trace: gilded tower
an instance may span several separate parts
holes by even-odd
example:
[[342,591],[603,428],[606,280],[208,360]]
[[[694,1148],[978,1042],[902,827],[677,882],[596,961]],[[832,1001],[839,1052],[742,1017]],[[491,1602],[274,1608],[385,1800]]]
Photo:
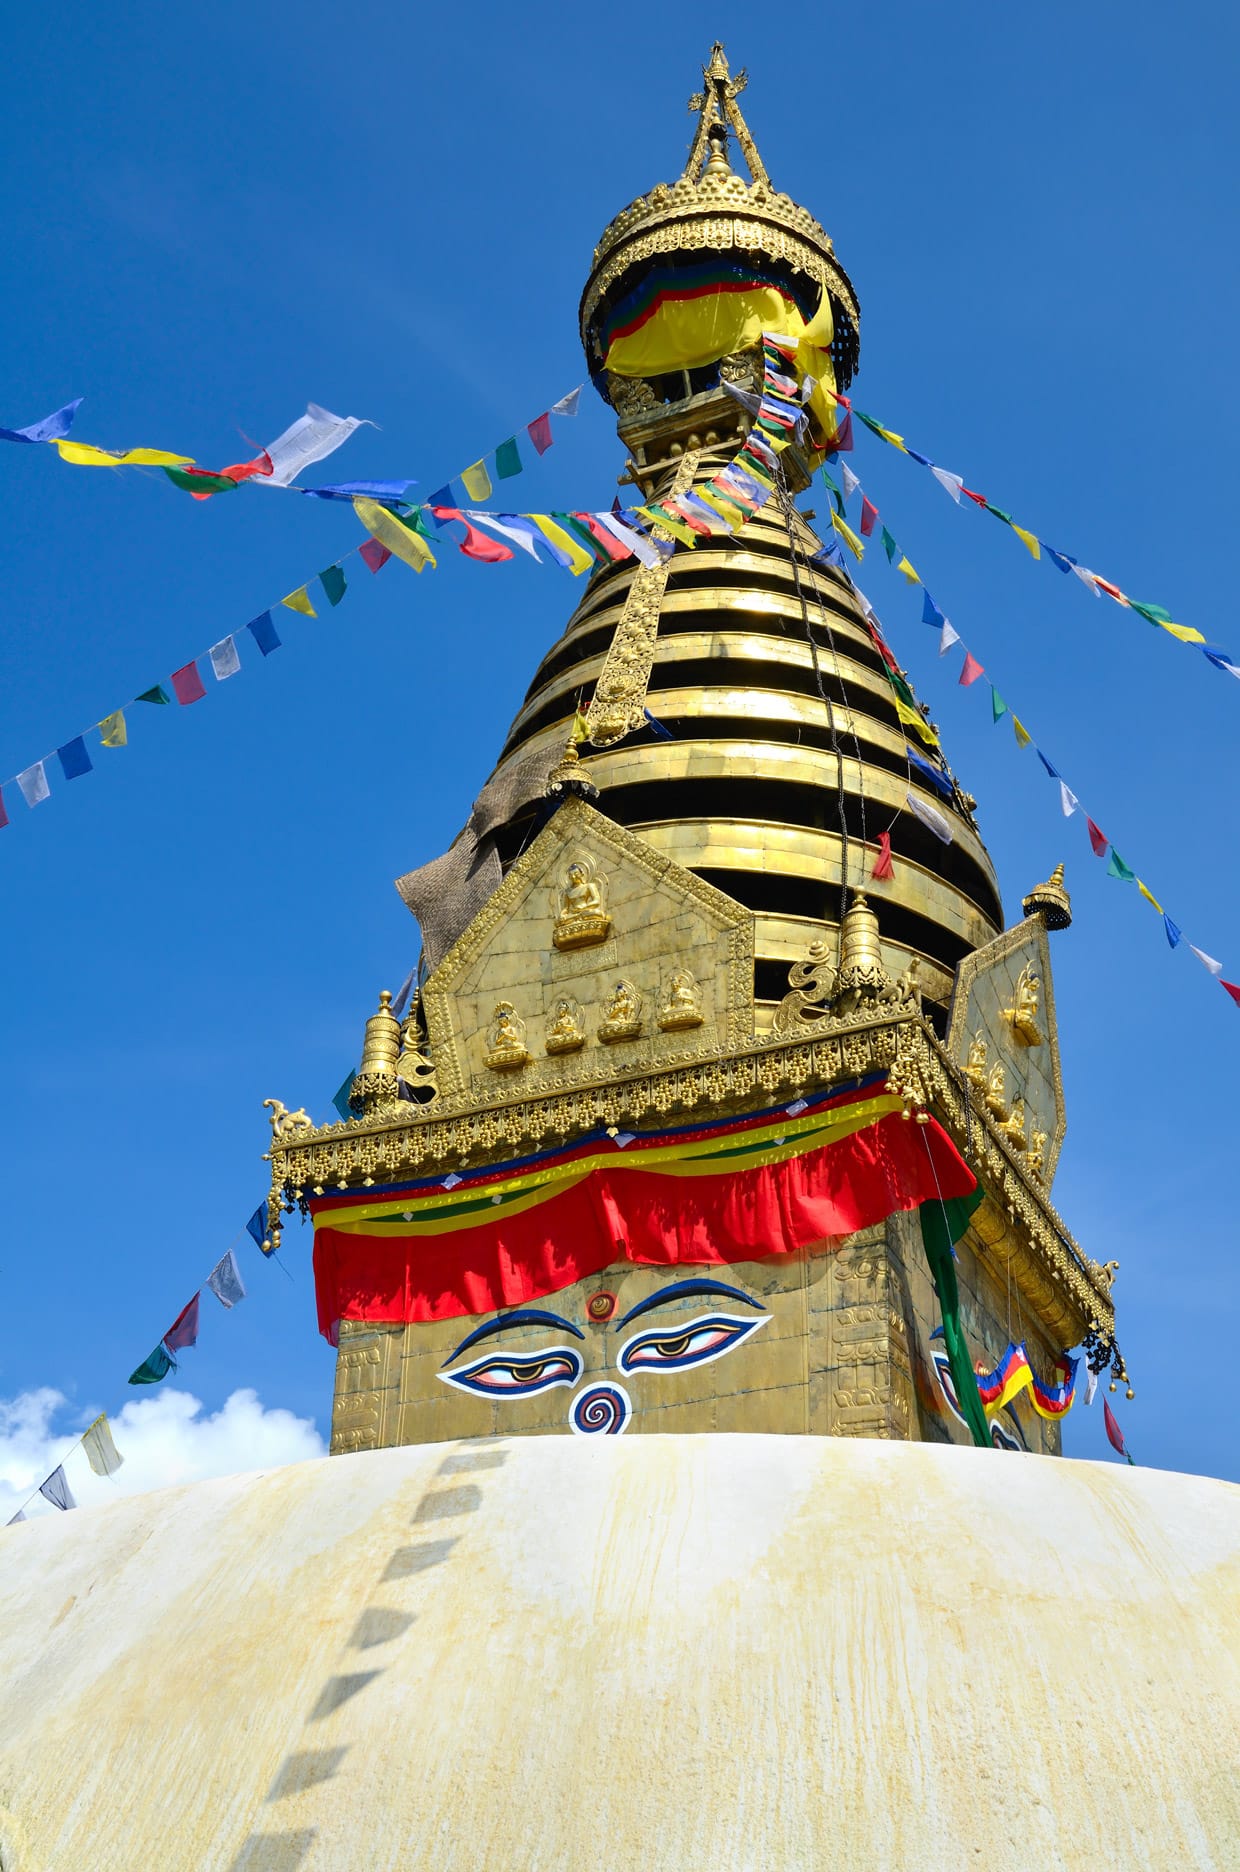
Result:
[[333,1450],[499,1433],[747,1430],[965,1441],[1055,1453],[1076,1385],[1075,1345],[1122,1380],[1107,1269],[1079,1249],[1049,1200],[1065,1120],[1047,936],[1071,922],[1061,871],[1025,899],[1023,919],[1008,927],[974,812],[888,645],[799,498],[844,437],[840,401],[859,363],[859,302],[825,230],[769,180],[738,101],[744,85],[716,46],[704,74],[687,168],[616,215],[595,249],[579,316],[593,386],[614,410],[641,556],[601,565],[535,674],[492,773],[451,850],[397,882],[423,933],[421,988],[398,1018],[386,990],[368,1024],[348,1122],[316,1127],[275,1107],[271,1227],[296,1209],[313,1217],[320,1326],[338,1348]]

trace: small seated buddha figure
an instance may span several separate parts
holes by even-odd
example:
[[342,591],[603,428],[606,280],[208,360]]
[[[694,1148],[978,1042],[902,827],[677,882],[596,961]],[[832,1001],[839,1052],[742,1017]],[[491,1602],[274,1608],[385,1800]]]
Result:
[[1026,1147],[1026,1125],[1027,1121],[1025,1101],[1020,1095],[1013,1100],[1008,1117],[997,1127],[1013,1148],[1023,1152]]
[[585,1036],[581,1021],[580,1005],[570,997],[561,997],[554,1004],[547,1022],[544,1039],[545,1052],[549,1055],[562,1055],[579,1050],[584,1044]]
[[637,1038],[642,1028],[642,998],[632,983],[621,979],[604,1007],[604,1018],[598,1030],[598,1039],[608,1044]]
[[1035,1129],[1032,1133],[1026,1155],[1026,1167],[1029,1173],[1041,1183],[1043,1179],[1046,1146],[1049,1135],[1043,1130]]
[[682,967],[673,973],[668,984],[666,996],[658,1012],[658,1026],[663,1031],[668,1032],[686,1030],[702,1024],[701,990],[692,972]]
[[1042,1038],[1037,1023],[1041,982],[1031,963],[1026,963],[1017,980],[1013,995],[1013,1005],[1003,1010],[1004,1017],[1010,1024],[1018,1041],[1025,1046],[1041,1045]]
[[503,1072],[515,1070],[527,1064],[530,1056],[524,1044],[525,1024],[516,1014],[512,1002],[502,1001],[496,1005],[492,1023],[486,1035],[488,1050],[485,1056],[485,1064],[491,1070]]
[[611,927],[611,920],[606,912],[601,887],[594,879],[589,859],[577,859],[570,863],[564,876],[562,887],[556,894],[556,913],[553,929],[553,943],[558,950],[572,950],[605,941]]
[[986,1081],[985,1098],[986,1108],[994,1118],[1002,1122],[1008,1114],[1005,1070],[1002,1061],[997,1061],[991,1069]]
[[969,1047],[965,1069],[966,1077],[978,1093],[984,1097],[987,1085],[987,1056],[988,1052],[986,1040],[979,1029],[975,1034]]

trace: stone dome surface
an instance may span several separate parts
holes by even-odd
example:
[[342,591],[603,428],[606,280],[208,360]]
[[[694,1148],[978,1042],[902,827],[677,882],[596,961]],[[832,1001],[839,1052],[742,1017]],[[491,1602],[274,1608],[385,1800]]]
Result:
[[1240,1865],[1240,1489],[1192,1476],[954,1448],[809,1437],[696,1435],[407,1447],[217,1480],[41,1520],[0,1533],[0,1852],[4,1872],[305,1872],[592,1868],[672,1872],[695,1868],[1050,1871],[1099,1854],[1126,1870]]

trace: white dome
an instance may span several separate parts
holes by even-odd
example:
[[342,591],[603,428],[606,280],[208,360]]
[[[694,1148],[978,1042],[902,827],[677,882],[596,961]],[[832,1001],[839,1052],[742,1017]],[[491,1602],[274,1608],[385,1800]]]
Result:
[[38,1521],[0,1534],[0,1853],[4,1872],[457,1872],[631,1872],[717,1868],[1044,1872],[1095,1858],[1128,1871],[1240,1866],[1240,1489],[1190,1476],[952,1448],[806,1437],[658,1435],[401,1448],[193,1485]]

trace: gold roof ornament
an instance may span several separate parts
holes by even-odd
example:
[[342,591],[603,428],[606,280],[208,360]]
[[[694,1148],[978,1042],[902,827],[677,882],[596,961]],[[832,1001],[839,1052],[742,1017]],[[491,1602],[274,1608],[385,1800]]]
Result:
[[1064,883],[1064,865],[1059,863],[1047,881],[1037,886],[1023,899],[1022,907],[1026,916],[1040,915],[1049,931],[1065,929],[1071,925],[1072,919],[1070,898]]
[[574,741],[570,738],[560,759],[550,771],[545,790],[545,797],[560,798],[570,793],[586,801],[597,800],[600,791],[590,779],[587,769],[582,764]]
[[386,989],[380,993],[378,1011],[366,1021],[362,1059],[349,1094],[349,1107],[360,1115],[370,1115],[397,1099],[397,1062],[401,1049],[401,1026],[391,1009],[392,994]]

